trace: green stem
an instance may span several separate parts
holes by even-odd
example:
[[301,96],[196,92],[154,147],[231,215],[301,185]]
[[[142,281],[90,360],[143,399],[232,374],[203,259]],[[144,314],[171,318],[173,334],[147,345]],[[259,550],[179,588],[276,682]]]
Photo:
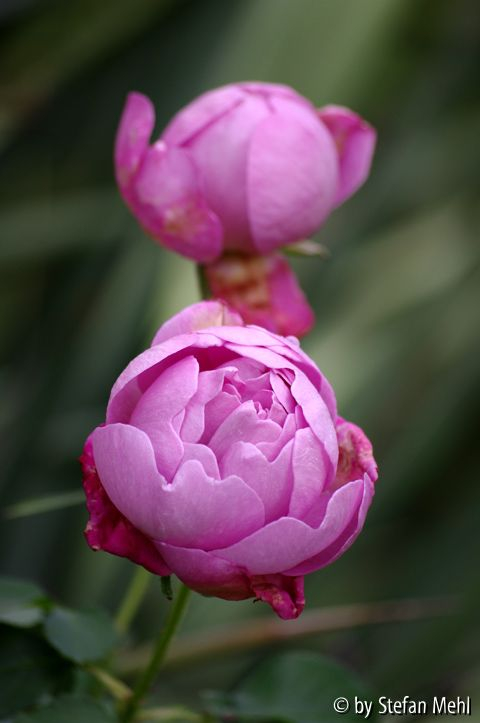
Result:
[[127,704],[122,719],[122,723],[128,723],[133,720],[141,701],[149,689],[162,664],[169,645],[172,639],[184,613],[189,596],[190,590],[186,587],[182,585],[178,592],[171,608],[165,624],[160,633],[156,643],[150,660],[147,666],[141,674],[134,688],[133,694]]
[[121,633],[126,632],[133,618],[137,611],[151,580],[151,574],[142,567],[138,566],[135,570],[124,597],[116,616],[115,623],[117,630]]
[[204,266],[198,263],[196,267],[197,271],[197,275],[199,286],[201,299],[206,300],[210,299],[212,295],[207,281]]

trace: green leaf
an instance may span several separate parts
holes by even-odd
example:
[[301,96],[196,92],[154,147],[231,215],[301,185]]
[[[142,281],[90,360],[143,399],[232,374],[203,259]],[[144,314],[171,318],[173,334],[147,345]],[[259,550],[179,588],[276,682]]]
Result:
[[23,500],[4,508],[4,517],[7,519],[14,519],[62,509],[80,504],[85,502],[85,495],[82,491],[72,490],[69,491]]
[[0,720],[4,718],[35,704],[40,698],[62,691],[70,681],[71,666],[63,659],[41,638],[36,633],[0,625]]
[[0,577],[0,622],[19,627],[30,627],[40,622],[44,617],[45,613],[43,603],[45,602],[44,593],[33,583],[14,578],[4,577]]
[[[323,723],[337,718],[332,704],[339,697],[346,698],[350,703],[356,695],[365,700],[371,700],[363,685],[352,672],[332,661],[318,654],[310,652],[292,652],[265,660],[253,669],[233,693],[210,693],[206,694],[208,711],[212,714],[221,717],[231,717],[237,721],[264,721],[270,723]],[[359,720],[350,706],[350,711],[342,715],[342,721],[347,723]]]
[[112,711],[100,702],[91,698],[72,695],[65,695],[45,706],[38,709],[34,712],[17,716],[13,723],[112,723],[116,720]]
[[92,662],[103,658],[111,651],[117,640],[117,634],[113,626],[113,622],[107,613],[102,610],[94,610],[78,611],[60,607],[56,607],[47,618],[45,625],[45,634],[47,639],[53,646],[57,650],[68,659],[78,663]]

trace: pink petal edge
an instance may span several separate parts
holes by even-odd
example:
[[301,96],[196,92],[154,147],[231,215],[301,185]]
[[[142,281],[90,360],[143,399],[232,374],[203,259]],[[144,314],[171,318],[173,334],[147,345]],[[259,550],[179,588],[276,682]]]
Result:
[[151,572],[163,576],[170,574],[170,570],[158,550],[149,538],[144,535],[129,522],[115,507],[110,500],[99,479],[93,457],[92,434],[86,440],[80,460],[83,476],[83,485],[86,495],[89,518],[85,531],[85,536],[88,544],[94,551],[103,550],[112,554],[128,558],[133,562],[141,565]]

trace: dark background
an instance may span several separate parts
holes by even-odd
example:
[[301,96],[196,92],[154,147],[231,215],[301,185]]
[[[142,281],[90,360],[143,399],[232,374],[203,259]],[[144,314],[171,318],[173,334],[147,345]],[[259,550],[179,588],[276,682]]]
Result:
[[[193,265],[163,250],[144,237],[120,201],[112,176],[112,143],[126,93],[133,88],[149,94],[157,107],[159,132],[174,112],[205,89],[236,80],[256,79],[290,84],[317,104],[336,103],[351,106],[378,128],[378,149],[368,185],[329,219],[317,237],[333,252],[330,261],[294,264],[317,315],[317,325],[303,344],[335,386],[341,413],[361,425],[373,441],[381,472],[377,494],[364,531],[352,550],[334,565],[307,578],[307,607],[454,595],[459,614],[315,635],[287,646],[321,651],[354,667],[379,694],[422,696],[446,693],[475,696],[480,686],[478,611],[480,602],[479,367],[479,138],[480,14],[477,0],[76,0],[66,1],[0,1],[0,182],[1,494],[5,510],[0,530],[1,572],[33,578],[66,604],[103,604],[114,612],[133,570],[128,561],[90,552],[82,536],[87,514],[80,500],[78,458],[85,436],[101,420],[112,383],[131,357],[145,347],[159,323],[198,297]],[[264,647],[240,654],[229,654],[163,674],[162,699],[195,700],[199,688],[229,686],[254,661],[269,652]],[[265,606],[194,598],[185,627],[186,633],[272,614]],[[134,629],[139,640],[148,641],[157,630],[166,607],[157,584],[152,584]],[[72,506],[33,515],[16,503],[67,491]]]

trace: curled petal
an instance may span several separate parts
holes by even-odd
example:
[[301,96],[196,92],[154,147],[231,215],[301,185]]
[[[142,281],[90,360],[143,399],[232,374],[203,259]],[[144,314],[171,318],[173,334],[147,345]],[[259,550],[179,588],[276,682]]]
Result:
[[374,483],[378,477],[377,465],[373,456],[373,451],[371,443],[360,427],[343,419],[344,418],[338,417],[336,423],[336,428],[339,450],[339,457],[335,482],[335,487],[338,487],[348,482],[362,477],[366,473],[370,478]]
[[305,605],[304,586],[304,578],[301,576],[290,577],[280,574],[275,575],[253,576],[250,579],[253,590],[257,598],[268,603],[281,619],[287,620],[297,618],[303,610]]
[[335,206],[339,205],[351,196],[365,181],[369,174],[376,141],[376,131],[357,114],[344,107],[331,105],[320,109],[318,113],[320,118],[332,135],[336,145],[339,158],[340,170],[340,175],[337,193],[335,199]]
[[131,183],[147,150],[149,140],[152,133],[155,121],[155,113],[153,105],[147,97],[139,93],[133,92],[128,95],[124,108],[116,137],[114,157],[116,177],[118,185],[128,203],[131,199]]
[[93,456],[91,436],[87,439],[80,459],[83,475],[83,484],[86,496],[87,508],[90,516],[85,532],[85,536],[90,547],[95,550],[102,550],[129,559],[133,562],[141,565],[151,572],[162,576],[170,574],[170,570],[164,561],[160,553],[149,538],[144,535],[126,519],[114,505],[109,498],[99,479]]
[[246,323],[260,326],[283,335],[303,336],[313,327],[314,315],[287,261],[278,252],[267,256],[228,255],[205,267],[206,278],[213,296],[223,299],[242,316]]

